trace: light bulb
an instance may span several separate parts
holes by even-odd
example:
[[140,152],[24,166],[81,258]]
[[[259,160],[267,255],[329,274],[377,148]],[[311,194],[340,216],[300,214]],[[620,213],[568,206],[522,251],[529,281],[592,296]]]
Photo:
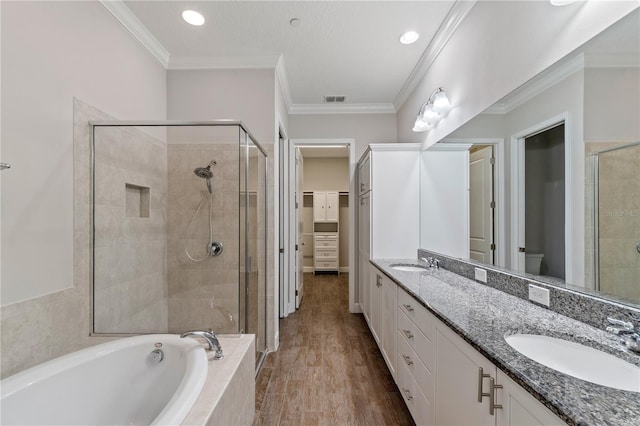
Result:
[[432,125],[430,122],[423,121],[421,116],[418,116],[415,121],[414,126],[412,130],[415,132],[423,132],[427,131],[431,129]]
[[442,112],[447,112],[450,107],[450,103],[446,94],[444,91],[439,91],[439,92],[435,94],[433,101],[433,108],[435,111]]

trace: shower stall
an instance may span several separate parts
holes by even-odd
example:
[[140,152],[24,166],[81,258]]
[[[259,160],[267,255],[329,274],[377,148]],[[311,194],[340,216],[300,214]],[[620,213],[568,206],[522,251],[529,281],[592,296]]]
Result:
[[595,289],[636,303],[640,302],[640,287],[637,282],[640,275],[640,142],[636,142],[599,150],[592,155],[593,177],[593,190],[594,256],[593,260]]
[[210,330],[224,334],[249,333],[256,335],[256,367],[266,350],[266,153],[241,122],[222,120],[202,122],[130,122],[114,121],[92,122],[91,154],[93,255],[92,267],[93,333],[114,335],[152,333],[180,333],[190,330]]

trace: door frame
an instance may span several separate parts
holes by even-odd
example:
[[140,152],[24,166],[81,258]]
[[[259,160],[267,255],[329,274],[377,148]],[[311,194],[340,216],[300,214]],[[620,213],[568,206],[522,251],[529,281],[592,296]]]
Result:
[[505,142],[504,138],[445,138],[439,143],[448,144],[492,145],[494,152],[495,159],[494,176],[494,200],[496,204],[495,214],[496,218],[494,225],[494,241],[496,244],[496,250],[494,256],[495,266],[507,267],[506,263],[507,243],[506,203]]
[[[289,160],[293,148],[311,145],[348,145],[349,153],[349,239],[348,263],[349,269],[349,312],[361,312],[360,307],[355,301],[356,290],[355,285],[355,275],[356,267],[354,262],[357,257],[355,253],[355,228],[356,224],[355,217],[355,180],[356,170],[355,139],[351,138],[327,139],[311,139],[302,138],[298,139],[290,139],[286,141],[287,160],[279,170],[288,180],[290,189],[296,183],[292,181],[296,176],[290,172],[291,164]],[[285,212],[279,212],[286,218],[285,227],[288,233],[288,237],[285,241],[285,260],[289,277],[285,284],[290,296],[293,295],[293,308],[291,303],[285,303],[287,308],[285,316],[295,311],[295,270],[287,265],[295,265],[295,250],[288,249],[295,246],[295,230],[297,225],[291,221],[296,217],[292,209],[295,208],[292,191],[289,191],[285,208]]]
[[524,171],[525,151],[524,144],[526,138],[562,124],[564,124],[565,208],[565,282],[573,284],[573,270],[571,261],[573,252],[573,232],[571,224],[571,220],[573,213],[573,201],[571,195],[573,180],[571,154],[571,122],[569,112],[564,112],[517,132],[511,136],[511,249],[511,269],[521,272],[525,272],[525,253],[519,252],[519,247],[526,247],[525,236],[525,193]]

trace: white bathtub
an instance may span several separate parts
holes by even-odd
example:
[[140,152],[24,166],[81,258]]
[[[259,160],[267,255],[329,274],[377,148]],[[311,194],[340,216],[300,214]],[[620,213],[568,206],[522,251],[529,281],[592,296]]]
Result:
[[[146,335],[122,339],[88,348],[50,361],[5,379],[1,381],[0,424],[5,425],[162,425],[173,425],[181,423],[189,412],[200,393],[208,373],[207,356],[203,346],[193,339],[187,338],[182,339],[176,335]],[[160,344],[165,358],[160,362],[154,361],[151,354]]]

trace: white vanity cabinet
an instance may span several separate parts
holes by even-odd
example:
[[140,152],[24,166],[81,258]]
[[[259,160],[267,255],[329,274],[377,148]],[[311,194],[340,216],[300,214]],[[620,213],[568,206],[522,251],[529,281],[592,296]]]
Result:
[[[559,425],[566,424],[527,392],[426,309],[401,288],[397,288],[397,354],[396,383],[417,425],[457,426],[462,425],[489,425],[493,426],[514,425]],[[490,411],[490,400],[494,402],[493,415]],[[489,388],[494,385],[493,395]]]
[[370,317],[369,326],[378,344],[387,365],[391,373],[395,378],[396,370],[396,350],[397,340],[396,333],[397,311],[397,285],[393,282],[385,275],[380,272],[377,268],[373,267],[371,271],[370,281],[371,285],[370,300]]
[[566,424],[559,418],[478,352],[470,345],[441,323],[437,328],[436,354],[436,425],[457,425],[466,424],[499,426],[510,425],[562,425]]

